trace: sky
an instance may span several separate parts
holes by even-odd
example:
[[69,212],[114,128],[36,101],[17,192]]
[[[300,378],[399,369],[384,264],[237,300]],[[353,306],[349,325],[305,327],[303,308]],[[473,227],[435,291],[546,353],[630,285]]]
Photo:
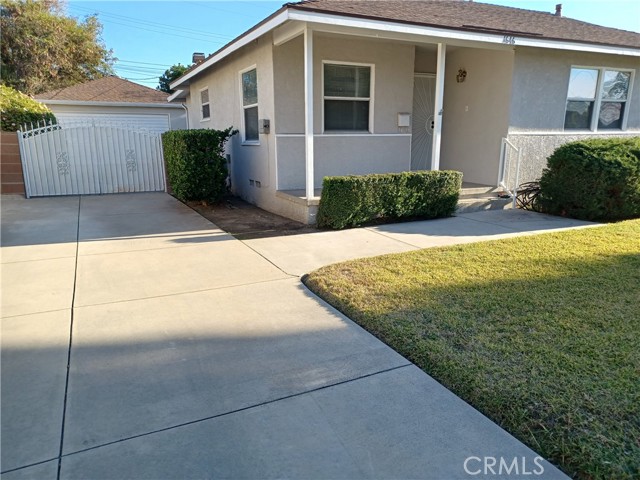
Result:
[[[220,1],[216,0],[173,1],[67,0],[66,11],[68,15],[82,19],[89,14],[96,14],[103,25],[102,40],[118,60],[115,67],[116,75],[150,87],[158,86],[158,79],[169,66],[178,63],[190,65],[192,52],[212,53],[280,8],[285,1],[251,0]],[[605,26],[640,32],[640,0],[474,0],[495,4],[554,13],[556,3],[563,3],[563,16]]]

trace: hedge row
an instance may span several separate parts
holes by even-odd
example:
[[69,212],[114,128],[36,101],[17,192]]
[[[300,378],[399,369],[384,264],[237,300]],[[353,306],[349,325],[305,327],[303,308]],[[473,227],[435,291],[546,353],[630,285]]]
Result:
[[560,147],[549,157],[547,167],[543,172],[540,183],[539,208],[548,213],[586,220],[599,221],[613,221],[640,217],[640,137],[624,138],[592,139],[565,144]]
[[392,221],[409,218],[421,218],[426,219],[450,216],[455,212],[462,181],[462,173],[455,171],[420,171],[358,176],[325,177],[317,217],[318,227],[338,229],[353,227],[375,221]]
[[175,196],[183,201],[196,200],[204,200],[212,202],[217,202],[221,200],[226,191],[227,168],[224,153],[224,148],[226,141],[238,131],[231,128],[224,130],[201,129],[168,131],[162,134],[162,140],[168,180]]
[[10,87],[4,85],[0,85],[0,114],[1,120],[0,126],[2,131],[10,132],[14,132],[20,129],[24,124],[37,124],[43,121],[48,124],[55,124],[56,120],[55,116],[47,106],[20,92]]

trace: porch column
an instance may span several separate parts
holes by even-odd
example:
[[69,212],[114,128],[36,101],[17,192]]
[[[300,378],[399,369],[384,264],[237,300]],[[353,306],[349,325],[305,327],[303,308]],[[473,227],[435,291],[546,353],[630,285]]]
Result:
[[305,108],[305,167],[306,195],[307,199],[314,197],[314,120],[313,104],[314,102],[313,93],[313,31],[307,26],[304,32],[304,54]]
[[445,69],[446,44],[442,43],[438,43],[437,54],[436,85],[435,91],[434,114],[434,125],[432,151],[431,166],[431,170],[439,170],[440,166],[440,158],[441,138],[443,111],[443,99],[444,91]]

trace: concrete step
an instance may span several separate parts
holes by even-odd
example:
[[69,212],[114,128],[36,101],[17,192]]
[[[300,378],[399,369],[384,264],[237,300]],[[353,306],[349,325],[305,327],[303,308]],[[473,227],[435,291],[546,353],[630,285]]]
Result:
[[460,193],[461,196],[474,195],[479,195],[496,194],[501,192],[502,188],[494,186],[468,183],[463,183]]
[[496,195],[470,195],[466,194],[459,197],[458,205],[455,213],[468,213],[480,211],[504,209],[512,208],[512,198],[500,198]]

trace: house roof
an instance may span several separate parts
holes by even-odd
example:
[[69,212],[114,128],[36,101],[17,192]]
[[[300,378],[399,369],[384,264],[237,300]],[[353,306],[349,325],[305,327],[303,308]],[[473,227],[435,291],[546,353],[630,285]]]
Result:
[[640,33],[626,31],[596,25],[549,13],[461,0],[309,0],[286,4],[288,8],[372,19],[378,19],[403,23],[481,32],[516,34],[520,36],[587,43],[640,48]]
[[36,95],[35,98],[43,101],[47,100],[89,102],[142,103],[167,104],[167,93],[152,89],[115,76],[107,76],[102,78],[64,88],[54,90]]
[[[184,97],[185,91],[178,88],[188,85],[190,79],[255,38],[291,19],[296,19],[290,12],[344,17],[416,26],[420,28],[444,29],[461,32],[466,32],[470,35],[516,36],[520,39],[530,39],[528,43],[537,47],[542,41],[547,48],[566,48],[571,50],[602,51],[608,53],[609,48],[618,53],[640,56],[640,33],[600,26],[550,13],[474,2],[470,0],[303,0],[299,2],[286,3],[277,11],[209,56],[203,61],[194,65],[169,85],[177,91],[170,97],[170,101]],[[519,40],[519,44],[528,44]]]

